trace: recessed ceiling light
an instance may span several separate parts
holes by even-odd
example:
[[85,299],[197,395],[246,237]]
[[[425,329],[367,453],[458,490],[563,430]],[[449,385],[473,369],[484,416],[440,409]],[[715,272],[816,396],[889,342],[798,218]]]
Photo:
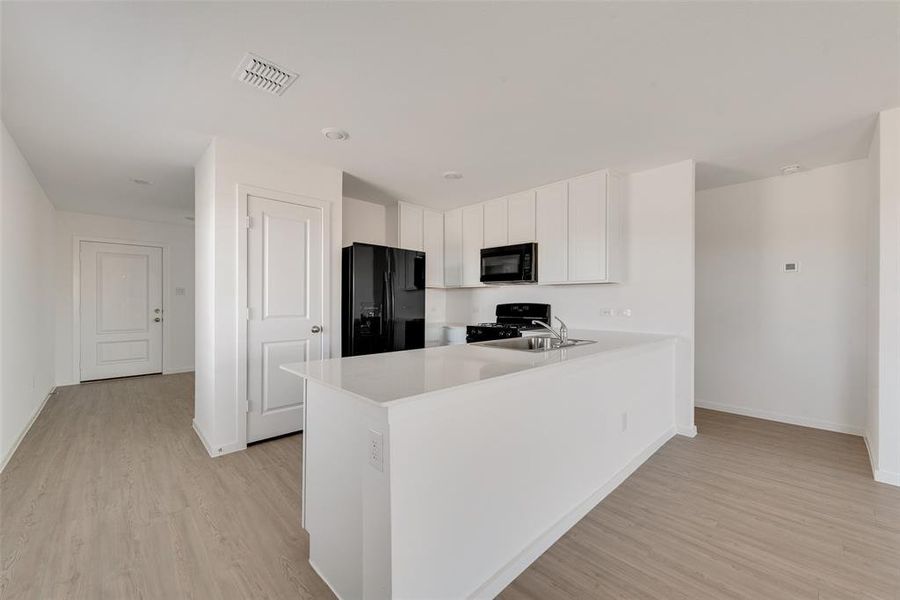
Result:
[[131,181],[136,184],[139,185],[152,185],[152,182],[148,180],[139,178],[132,178]]
[[344,141],[350,138],[349,133],[343,130],[336,128],[326,128],[322,130],[322,134],[328,139],[334,141]]
[[463,176],[460,172],[454,171],[448,171],[443,173],[443,178],[450,180],[458,180],[463,178]]
[[801,166],[798,164],[794,164],[790,165],[782,166],[781,171],[783,175],[787,175],[795,173],[801,170]]

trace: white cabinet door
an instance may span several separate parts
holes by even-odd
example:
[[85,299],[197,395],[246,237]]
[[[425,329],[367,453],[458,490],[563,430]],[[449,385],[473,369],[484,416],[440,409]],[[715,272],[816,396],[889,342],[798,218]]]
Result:
[[507,235],[508,223],[508,219],[507,210],[508,204],[506,198],[492,200],[484,203],[484,229],[483,247],[488,248],[502,246],[509,244]]
[[300,379],[280,369],[282,364],[322,359],[323,352],[323,336],[319,334],[323,321],[324,250],[323,243],[323,210],[316,206],[306,206],[248,194],[247,203],[252,225],[247,237],[247,298],[250,315],[247,325],[247,396],[249,407],[247,426],[247,441],[252,442],[300,430],[303,426],[304,387]]
[[136,245],[92,242],[80,242],[80,342],[81,346],[80,381],[158,373],[162,371],[162,310],[162,248]]
[[568,249],[568,187],[567,182],[559,182],[536,189],[536,237],[538,245],[538,283],[561,283],[567,281]]
[[484,216],[483,205],[479,204],[462,208],[462,286],[480,286],[480,252],[484,245]]
[[573,179],[569,181],[568,224],[569,245],[568,260],[568,281],[602,281],[607,279],[607,172],[601,171]]
[[399,203],[398,209],[399,213],[399,247],[411,250],[424,251],[424,227],[423,220],[424,212],[423,208],[415,205],[404,203]]
[[462,209],[455,209],[444,212],[444,286],[449,287],[459,287],[462,283]]
[[536,241],[535,218],[535,191],[531,190],[526,192],[515,194],[507,198],[508,206],[508,244],[514,244]]
[[444,283],[444,219],[442,214],[436,211],[424,210],[424,225],[423,242],[426,255],[426,287],[443,287]]

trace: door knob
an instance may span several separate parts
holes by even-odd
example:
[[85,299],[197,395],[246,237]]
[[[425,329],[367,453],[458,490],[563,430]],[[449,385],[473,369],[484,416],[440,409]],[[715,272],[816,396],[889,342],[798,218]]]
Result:
[[311,327],[311,332],[314,333],[319,333],[322,331],[322,327],[318,325],[315,325]]
[[161,309],[159,308],[155,308],[154,311],[155,314],[159,314],[161,313]]
[[160,322],[161,320],[161,318],[159,317],[155,317],[154,320],[154,322]]

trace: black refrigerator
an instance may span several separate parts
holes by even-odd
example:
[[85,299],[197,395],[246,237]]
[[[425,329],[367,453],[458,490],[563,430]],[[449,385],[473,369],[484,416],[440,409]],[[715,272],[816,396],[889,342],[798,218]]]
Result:
[[411,349],[423,348],[425,339],[425,253],[369,244],[354,243],[342,250],[342,356],[346,357]]

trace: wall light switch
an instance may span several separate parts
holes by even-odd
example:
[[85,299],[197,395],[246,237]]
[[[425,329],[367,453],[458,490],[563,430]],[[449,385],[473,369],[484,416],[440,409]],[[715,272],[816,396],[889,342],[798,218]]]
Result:
[[800,269],[800,263],[796,261],[792,262],[788,262],[784,263],[783,270],[785,272],[798,272]]

